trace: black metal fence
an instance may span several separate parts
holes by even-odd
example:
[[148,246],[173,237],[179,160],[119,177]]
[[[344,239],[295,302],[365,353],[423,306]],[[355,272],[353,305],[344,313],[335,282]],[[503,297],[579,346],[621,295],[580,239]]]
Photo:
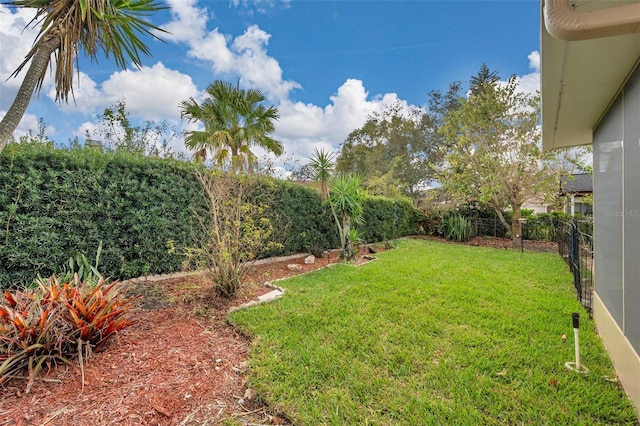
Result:
[[593,241],[592,222],[588,221],[579,221],[574,219],[570,222],[561,222],[558,227],[558,249],[559,253],[567,263],[574,277],[574,284],[578,299],[588,312],[592,315],[592,296],[594,280]]
[[471,226],[471,245],[490,245],[499,248],[514,248],[524,251],[558,253],[557,232],[557,224],[549,220],[522,220],[522,238],[516,248],[510,238],[509,232],[499,219],[495,218],[469,218]]

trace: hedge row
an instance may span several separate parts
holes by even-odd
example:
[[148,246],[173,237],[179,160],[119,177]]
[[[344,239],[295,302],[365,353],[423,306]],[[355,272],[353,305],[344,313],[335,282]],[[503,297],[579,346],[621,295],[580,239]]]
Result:
[[364,200],[363,208],[364,225],[360,226],[364,241],[368,243],[388,240],[403,236],[415,234],[417,224],[421,219],[422,215],[417,211],[409,200],[392,200],[381,197],[369,197]]
[[[59,150],[39,144],[14,144],[6,147],[0,155],[0,288],[29,283],[39,274],[44,277],[60,272],[70,258],[82,252],[90,260],[94,259],[100,242],[103,248],[98,269],[115,279],[124,279],[142,275],[174,272],[181,268],[182,259],[178,252],[169,249],[169,243],[177,247],[190,246],[192,230],[197,228],[192,212],[204,206],[201,190],[191,164],[173,160],[146,158],[121,154],[105,153],[92,149]],[[315,190],[297,184],[271,179],[262,179],[256,194],[256,202],[266,202],[270,205],[269,214],[276,230],[275,237],[284,247],[267,255],[279,255],[309,251],[312,247],[330,248],[339,246],[339,238],[329,208],[321,202],[319,195]],[[372,198],[365,201],[365,224],[361,229],[367,242],[375,242],[415,233],[415,214],[410,202]]]
[[70,257],[82,252],[90,259],[94,259],[101,241],[103,248],[99,268],[112,278],[123,278],[154,273],[162,273],[179,270],[182,260],[179,256],[168,252],[167,244],[170,240],[180,245],[190,242],[192,220],[189,205],[202,202],[198,185],[189,164],[172,161],[110,154],[88,149],[63,151],[35,145],[8,145],[0,158],[0,223],[2,227],[0,251],[0,285],[31,282],[36,275],[47,276],[60,271]]

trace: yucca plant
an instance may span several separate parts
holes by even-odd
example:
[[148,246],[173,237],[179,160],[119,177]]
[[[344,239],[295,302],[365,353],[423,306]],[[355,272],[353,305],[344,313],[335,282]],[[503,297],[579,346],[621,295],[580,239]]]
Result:
[[92,265],[84,253],[77,253],[75,257],[70,257],[65,267],[61,278],[62,282],[69,282],[74,279],[75,274],[77,274],[80,280],[92,287],[95,286],[102,275],[99,271],[100,258],[102,251],[102,242],[101,240],[98,246],[94,264]]
[[359,254],[359,250],[361,245],[365,244],[364,240],[363,235],[357,228],[351,227],[349,231],[349,238],[357,253],[355,254]]

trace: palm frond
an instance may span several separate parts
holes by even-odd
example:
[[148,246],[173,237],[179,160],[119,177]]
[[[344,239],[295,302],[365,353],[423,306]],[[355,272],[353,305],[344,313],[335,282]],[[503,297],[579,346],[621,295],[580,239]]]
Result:
[[[158,0],[14,0],[6,3],[16,7],[37,9],[36,15],[29,25],[40,25],[40,30],[32,48],[11,76],[17,76],[41,48],[54,54],[56,67],[55,74],[56,100],[60,99],[67,102],[69,93],[73,94],[73,80],[80,46],[93,61],[97,61],[100,51],[108,58],[112,57],[117,67],[125,69],[130,61],[139,68],[142,64],[140,55],[151,55],[148,47],[139,36],[149,36],[160,40],[156,32],[167,32],[146,20],[152,13],[169,8]],[[36,86],[36,91],[40,91],[46,72],[43,71]],[[45,70],[52,66],[50,59]]]

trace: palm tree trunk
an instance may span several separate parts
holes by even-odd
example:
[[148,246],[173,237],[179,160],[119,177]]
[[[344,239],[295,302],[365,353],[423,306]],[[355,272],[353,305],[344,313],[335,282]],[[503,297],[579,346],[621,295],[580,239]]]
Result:
[[236,174],[240,173],[242,169],[241,158],[240,159],[238,148],[232,144],[231,149],[231,167],[232,173]]
[[351,218],[347,215],[343,214],[343,222],[344,242],[342,254],[342,258],[347,261],[352,261],[355,257],[353,251],[352,243],[350,239],[350,235]]
[[0,123],[0,151],[1,153],[20,122],[29,104],[32,95],[37,88],[37,84],[40,78],[46,70],[51,54],[60,47],[60,38],[52,38],[40,43],[28,69],[24,79],[13,103]]

